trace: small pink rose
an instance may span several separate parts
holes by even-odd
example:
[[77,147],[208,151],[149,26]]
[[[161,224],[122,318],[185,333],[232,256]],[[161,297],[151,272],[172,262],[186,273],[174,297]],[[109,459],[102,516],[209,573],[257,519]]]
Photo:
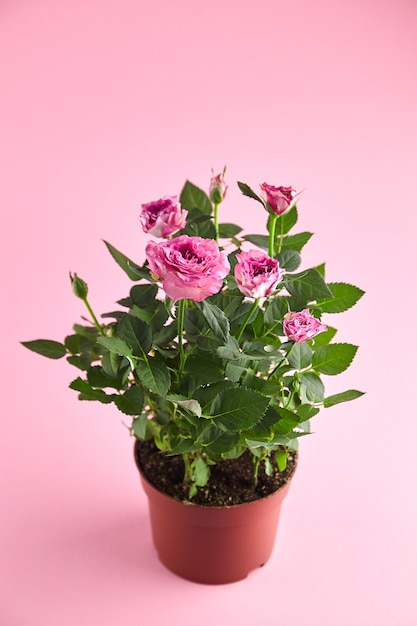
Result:
[[280,268],[278,261],[270,257],[263,252],[256,250],[251,250],[247,252],[242,252],[236,255],[238,262],[235,267],[234,272],[235,277],[239,290],[245,295],[254,298],[259,298],[268,297],[272,292],[282,277],[284,270]]
[[305,309],[300,312],[288,312],[284,317],[283,327],[285,335],[291,340],[297,342],[303,342],[311,339],[319,333],[327,330],[327,327],[316,318],[310,314],[309,309]]
[[165,196],[162,198],[153,202],[142,204],[142,210],[140,216],[143,231],[159,238],[166,238],[184,228],[186,224],[187,211],[182,209],[177,196]]
[[183,235],[167,241],[159,242],[150,241],[146,247],[146,254],[151,272],[161,280],[163,289],[170,298],[174,300],[188,299],[199,302],[221,290],[223,279],[229,272],[230,266],[225,253],[220,251],[215,240]]
[[282,187],[284,186],[276,187],[263,183],[260,186],[265,195],[265,198],[271,209],[275,214],[279,216],[286,212],[290,206],[294,203],[295,194],[294,193],[295,190],[291,187]]
[[210,183],[209,192],[210,200],[216,204],[220,204],[225,198],[228,187],[224,179],[224,172],[214,176],[214,171]]

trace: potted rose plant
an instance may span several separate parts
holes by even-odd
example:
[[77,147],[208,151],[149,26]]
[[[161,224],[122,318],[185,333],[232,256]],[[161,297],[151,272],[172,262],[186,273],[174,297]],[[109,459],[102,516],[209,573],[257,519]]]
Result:
[[[219,209],[227,190],[223,173],[212,177],[208,193],[187,181],[179,197],[170,195],[141,206],[140,220],[143,230],[150,235],[144,263],[136,264],[106,241],[106,247],[134,284],[128,296],[118,301],[121,309],[104,314],[99,322],[90,305],[87,284],[75,274],[70,276],[74,293],[85,303],[90,317],[87,323],[76,324],[63,343],[44,339],[22,342],[25,347],[52,359],[64,358],[80,372],[70,385],[82,399],[114,405],[131,419],[130,432],[135,438],[135,457],[149,501],[154,541],[161,560],[172,570],[191,580],[208,583],[237,581],[270,557],[280,508],[296,466],[298,439],[310,433],[310,421],[321,409],[362,396],[362,391],[350,390],[326,397],[322,375],[338,375],[351,365],[358,346],[334,342],[335,328],[320,321],[323,315],[347,311],[364,293],[352,284],[325,281],[325,265],[301,270],[301,253],[312,233],[291,233],[297,221],[297,196],[292,188],[261,184],[259,196],[246,184],[238,182],[243,195],[257,202],[266,221],[265,234],[245,234],[239,225],[219,221]],[[267,528],[260,527],[265,517]],[[250,534],[254,530],[258,543]]]

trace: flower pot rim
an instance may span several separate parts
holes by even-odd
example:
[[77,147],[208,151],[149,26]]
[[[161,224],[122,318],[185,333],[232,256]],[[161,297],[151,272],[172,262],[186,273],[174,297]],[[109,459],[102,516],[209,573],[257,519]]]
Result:
[[215,511],[238,510],[243,507],[248,507],[248,505],[255,505],[263,502],[266,504],[279,494],[286,495],[297,468],[298,464],[298,451],[295,451],[295,459],[293,471],[286,482],[273,492],[264,496],[259,497],[253,500],[248,501],[236,504],[214,505],[208,505],[198,504],[188,500],[180,500],[162,491],[149,481],[144,472],[140,462],[139,456],[137,451],[142,441],[135,437],[134,448],[134,459],[145,489],[151,490],[162,497],[166,498],[179,505],[184,506],[188,506],[195,509],[200,509],[208,511]]

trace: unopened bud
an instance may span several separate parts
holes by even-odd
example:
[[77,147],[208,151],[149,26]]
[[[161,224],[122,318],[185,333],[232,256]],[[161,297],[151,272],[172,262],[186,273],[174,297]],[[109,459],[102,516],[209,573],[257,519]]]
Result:
[[223,172],[217,175],[214,175],[214,171],[211,180],[209,190],[209,196],[211,201],[215,204],[220,204],[224,200],[228,186],[226,184],[225,179],[224,181],[225,167]]
[[70,278],[74,294],[79,298],[83,300],[87,298],[88,291],[88,287],[85,281],[78,277],[76,273],[73,276],[70,272]]

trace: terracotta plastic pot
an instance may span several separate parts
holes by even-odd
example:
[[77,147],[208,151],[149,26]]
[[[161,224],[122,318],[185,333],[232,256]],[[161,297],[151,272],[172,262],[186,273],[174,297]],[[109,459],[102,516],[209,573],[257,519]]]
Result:
[[153,541],[160,560],[169,570],[182,577],[191,581],[207,584],[222,584],[235,582],[246,578],[249,572],[264,565],[268,560],[273,549],[282,501],[288,492],[290,483],[265,498],[239,505],[220,507],[209,507],[180,502],[161,492],[149,483],[142,473],[135,443],[135,460],[139,470],[143,487],[148,499]]

